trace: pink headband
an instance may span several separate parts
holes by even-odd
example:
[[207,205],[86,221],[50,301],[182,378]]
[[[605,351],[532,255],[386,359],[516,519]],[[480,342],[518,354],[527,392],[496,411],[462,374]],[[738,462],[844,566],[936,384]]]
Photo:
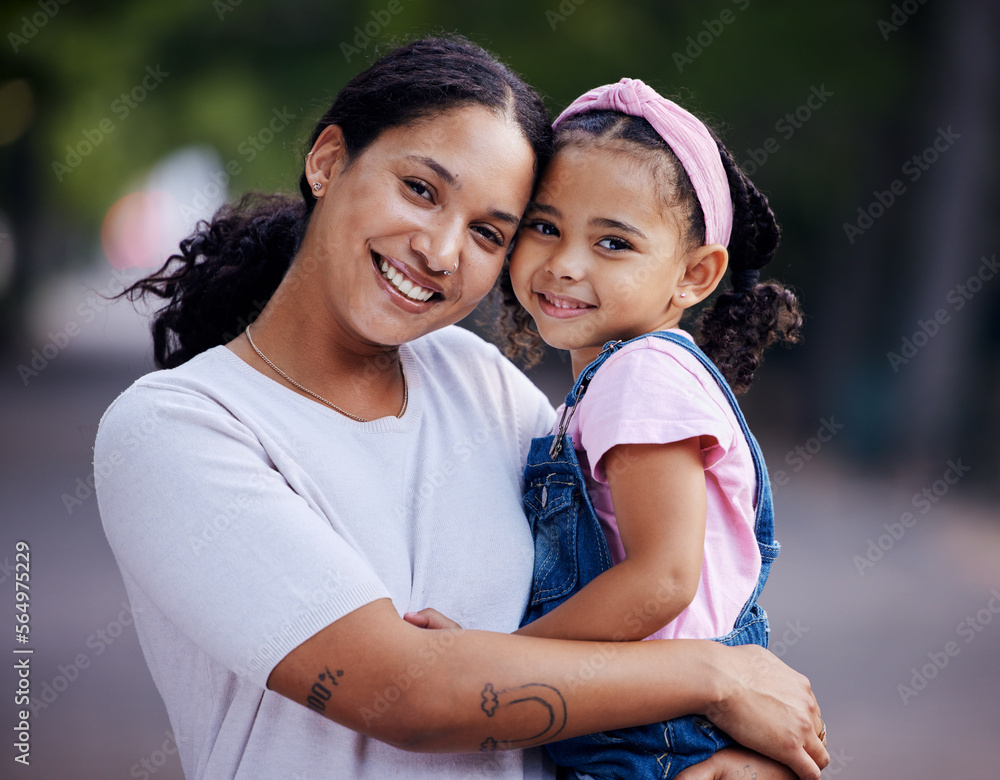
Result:
[[554,128],[570,116],[591,111],[610,110],[644,118],[670,147],[676,155],[690,178],[702,209],[706,224],[705,244],[718,243],[728,245],[732,227],[733,210],[728,181],[716,142],[702,122],[689,112],[662,96],[639,80],[623,78],[620,82],[595,88],[573,101],[552,124]]

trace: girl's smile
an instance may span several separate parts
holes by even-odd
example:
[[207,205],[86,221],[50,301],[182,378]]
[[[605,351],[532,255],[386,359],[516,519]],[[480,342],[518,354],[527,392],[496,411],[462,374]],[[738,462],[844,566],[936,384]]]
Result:
[[573,351],[574,364],[599,350],[606,341],[629,338],[655,330],[676,327],[687,302],[676,298],[686,272],[686,257],[676,224],[664,215],[661,200],[650,169],[625,149],[569,145],[560,150],[547,168],[535,197],[529,206],[511,261],[511,278],[518,300],[531,313],[544,340],[555,347]]
[[538,298],[539,307],[546,316],[558,318],[569,318],[585,314],[588,309],[596,308],[595,304],[589,304],[576,299],[543,291],[534,291]]

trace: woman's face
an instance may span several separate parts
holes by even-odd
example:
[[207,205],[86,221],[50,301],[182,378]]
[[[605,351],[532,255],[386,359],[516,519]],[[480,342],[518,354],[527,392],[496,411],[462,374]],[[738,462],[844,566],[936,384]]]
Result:
[[297,263],[316,263],[318,287],[312,291],[320,296],[338,336],[373,345],[397,345],[453,323],[468,315],[493,286],[530,195],[535,160],[533,152],[517,125],[477,105],[453,109],[407,126],[388,129],[348,165],[340,128],[328,127],[315,144],[305,167],[308,179],[323,185]]

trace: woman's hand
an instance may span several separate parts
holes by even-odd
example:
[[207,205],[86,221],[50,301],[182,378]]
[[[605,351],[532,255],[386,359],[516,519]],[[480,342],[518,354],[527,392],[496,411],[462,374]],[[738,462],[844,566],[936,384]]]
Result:
[[807,678],[791,669],[770,652],[756,645],[725,648],[727,661],[721,670],[722,691],[715,705],[709,707],[704,714],[740,744],[787,764],[798,777],[810,780],[819,780],[821,771],[829,762],[829,755],[819,734],[824,728],[818,705]]
[[684,771],[677,776],[677,780],[795,780],[796,776],[788,767],[754,752],[740,748],[720,750],[710,758]]
[[445,616],[433,608],[426,608],[417,612],[412,612],[404,613],[403,618],[408,622],[420,628],[433,629],[462,629],[461,625]]

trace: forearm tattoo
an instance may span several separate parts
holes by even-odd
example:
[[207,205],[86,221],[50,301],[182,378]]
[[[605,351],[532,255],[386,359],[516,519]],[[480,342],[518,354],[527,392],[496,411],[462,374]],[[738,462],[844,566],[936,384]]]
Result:
[[306,700],[309,707],[320,713],[324,712],[326,708],[326,703],[332,696],[332,688],[339,685],[338,678],[343,676],[343,670],[332,671],[326,666],[323,671],[318,675],[317,682],[314,683]]
[[481,694],[481,708],[488,718],[495,719],[494,727],[499,734],[507,731],[506,716],[525,723],[524,729],[530,729],[530,734],[499,740],[492,736],[487,737],[480,746],[481,751],[489,752],[502,748],[522,748],[551,741],[564,728],[567,718],[566,703],[559,690],[549,685],[534,683],[506,690],[496,691],[492,683],[487,683]]

